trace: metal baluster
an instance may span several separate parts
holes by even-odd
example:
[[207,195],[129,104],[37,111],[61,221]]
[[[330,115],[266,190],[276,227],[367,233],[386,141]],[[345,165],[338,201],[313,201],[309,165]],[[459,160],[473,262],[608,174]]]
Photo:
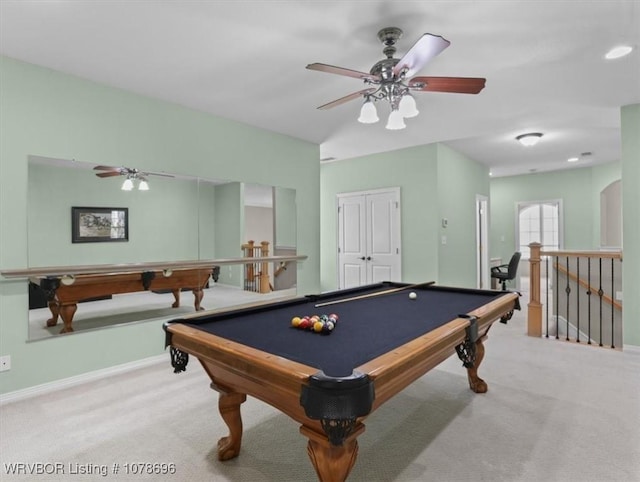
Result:
[[615,348],[614,337],[614,305],[615,295],[614,288],[615,290],[614,283],[614,260],[615,259],[611,258],[611,349]]
[[599,288],[598,292],[599,298],[599,306],[600,318],[599,323],[600,331],[599,346],[603,346],[602,339],[602,322],[603,310],[602,299],[604,293],[602,287],[602,258],[599,258]]
[[550,301],[549,303],[550,298],[549,291],[550,293],[549,286],[549,258],[547,255],[545,258],[545,264],[546,286],[546,297],[545,301],[546,313],[546,338],[550,337],[549,336],[549,309]]
[[587,294],[588,306],[588,344],[591,344],[591,294],[592,296],[591,287],[591,259],[589,256],[588,261],[588,286],[586,294]]
[[580,344],[580,303],[579,299],[580,287],[580,257],[576,257],[577,271],[577,287],[576,298],[577,302],[576,319],[577,323],[576,334],[576,342]]
[[569,323],[570,315],[569,317],[570,307],[570,292],[571,294],[570,280],[569,257],[567,256],[565,261],[566,267],[566,285],[565,289],[566,295],[566,341],[569,341]]
[[556,283],[554,291],[554,295],[556,296],[556,340],[560,339],[559,333],[560,329],[560,290],[558,289],[558,285],[561,281],[558,279],[560,268],[560,258],[556,255],[555,271],[556,269]]

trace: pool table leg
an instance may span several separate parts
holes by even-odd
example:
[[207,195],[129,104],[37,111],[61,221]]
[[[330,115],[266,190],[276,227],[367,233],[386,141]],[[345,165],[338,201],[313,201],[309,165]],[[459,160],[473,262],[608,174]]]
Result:
[[300,428],[301,433],[309,438],[307,449],[309,456],[318,476],[320,481],[325,482],[344,482],[347,478],[356,460],[358,452],[358,448],[357,437],[363,432],[365,427],[363,424],[359,424],[350,435],[346,438],[341,446],[337,446],[330,443],[326,436],[308,428],[303,425]]
[[[202,311],[205,309],[201,307],[201,302],[203,298],[204,294],[203,289],[197,288],[192,290],[194,297],[194,305],[196,311]],[[174,294],[175,301],[172,305],[173,308],[176,308],[180,306],[180,289],[175,289],[177,290],[172,290],[173,296]]]
[[46,327],[51,327],[55,326],[58,322],[59,315],[60,311],[60,306],[58,301],[53,300],[48,302],[48,306],[52,315],[53,316],[46,321]]
[[204,294],[203,290],[201,288],[199,289],[195,289],[193,290],[194,298],[194,302],[195,310],[197,311],[201,311],[205,309],[201,307],[201,302],[203,298]]
[[177,289],[172,290],[172,293],[175,299],[174,303],[172,304],[172,308],[178,308],[180,305],[180,290],[179,288]]
[[58,301],[49,301],[49,308],[53,316],[46,323],[47,327],[52,327],[56,325],[59,317],[63,320],[64,325],[60,333],[64,333],[73,332],[72,323],[73,317],[77,309],[77,303],[66,304],[62,304]]
[[484,357],[485,350],[483,342],[484,337],[480,337],[476,342],[476,352],[475,361],[472,367],[467,368],[468,379],[471,390],[477,393],[485,393],[488,389],[487,383],[477,375],[477,371]]
[[241,404],[246,401],[246,394],[238,393],[220,386],[216,384],[212,383],[211,388],[219,392],[219,399],[218,403],[219,411],[224,421],[229,429],[229,435],[220,439],[217,444],[218,452],[218,459],[222,461],[228,460],[237,457],[240,453],[242,434],[243,429],[240,408]]

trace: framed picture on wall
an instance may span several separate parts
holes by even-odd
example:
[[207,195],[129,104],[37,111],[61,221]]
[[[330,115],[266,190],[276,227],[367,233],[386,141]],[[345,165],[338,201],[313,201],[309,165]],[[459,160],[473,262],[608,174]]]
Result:
[[72,243],[101,242],[119,242],[128,241],[128,208],[92,207],[72,207]]

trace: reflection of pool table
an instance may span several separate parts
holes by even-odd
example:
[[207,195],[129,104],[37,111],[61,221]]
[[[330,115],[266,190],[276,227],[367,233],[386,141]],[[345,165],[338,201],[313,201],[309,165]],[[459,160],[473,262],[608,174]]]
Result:
[[193,290],[195,301],[194,305],[197,311],[202,309],[200,305],[203,295],[203,289],[209,281],[213,268],[192,268],[184,269],[141,271],[119,273],[81,274],[72,277],[56,276],[31,279],[32,282],[40,286],[44,290],[52,316],[47,322],[47,327],[56,326],[59,317],[63,320],[64,326],[60,333],[73,332],[72,322],[78,302],[102,297],[115,294],[130,293],[148,290],[157,291],[167,290],[173,293],[175,300],[172,307],[178,307],[180,303],[180,290],[185,289]]
[[[493,322],[501,317],[505,322],[515,309],[519,309],[518,294],[511,292],[487,291],[430,286],[414,287],[377,296],[319,307],[316,304],[407,287],[401,284],[385,283],[366,287],[214,314],[190,315],[164,324],[168,343],[171,347],[172,362],[176,372],[185,369],[189,354],[197,357],[212,381],[212,387],[219,392],[219,411],[231,433],[218,441],[218,457],[222,461],[239,455],[242,433],[240,406],[248,394],[268,403],[302,424],[300,431],[309,438],[308,453],[321,481],[344,481],[348,475],[357,457],[357,438],[364,430],[363,420],[367,415],[422,375],[457,351],[466,368],[471,389],[480,393],[486,391],[487,385],[476,373],[485,352],[482,341]],[[339,315],[338,324],[329,336],[291,328],[291,319],[295,316],[332,313]],[[409,300],[409,291],[417,292],[417,299]]]

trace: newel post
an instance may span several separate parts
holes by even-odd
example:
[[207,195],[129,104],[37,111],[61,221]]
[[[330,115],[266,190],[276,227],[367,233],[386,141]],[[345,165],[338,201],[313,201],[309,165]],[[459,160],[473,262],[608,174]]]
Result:
[[[261,262],[261,268],[259,282],[259,293],[267,293],[271,291],[270,287],[268,262]],[[269,241],[261,241],[261,257],[269,257]]]
[[534,242],[529,244],[530,252],[530,300],[528,306],[528,328],[527,335],[535,337],[542,337],[542,308],[540,290],[540,260],[541,243]]

